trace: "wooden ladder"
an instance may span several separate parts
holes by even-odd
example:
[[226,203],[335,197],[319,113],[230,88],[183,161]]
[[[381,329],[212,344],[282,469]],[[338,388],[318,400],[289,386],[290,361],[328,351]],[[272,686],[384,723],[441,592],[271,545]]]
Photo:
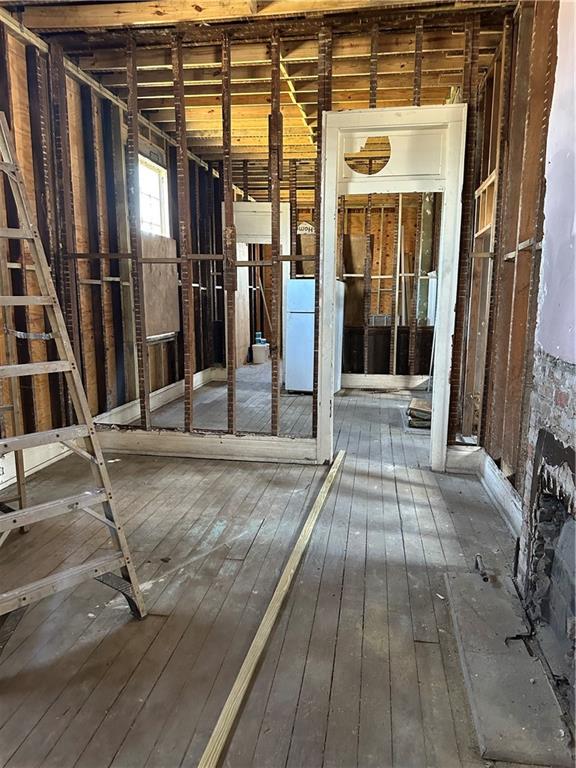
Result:
[[19,377],[58,373],[64,375],[77,424],[41,432],[18,434],[22,426],[21,402],[16,387],[10,389],[14,395],[10,406],[15,436],[0,438],[0,456],[13,451],[20,464],[23,449],[61,443],[88,462],[92,473],[94,487],[80,493],[0,514],[0,548],[10,532],[59,515],[74,513],[85,513],[95,518],[108,528],[114,547],[109,553],[0,594],[0,653],[8,640],[26,606],[47,596],[94,578],[123,594],[136,618],[142,618],[147,615],[121,521],[115,510],[111,484],[66,326],[40,236],[31,214],[21,171],[17,163],[14,144],[4,113],[0,112],[0,175],[6,176],[18,214],[19,227],[0,227],[0,238],[21,240],[27,242],[39,288],[39,295],[8,295],[6,280],[0,281],[4,295],[0,296],[5,323],[15,307],[43,306],[58,355],[59,360],[19,364],[9,338],[14,328],[5,327],[6,365],[0,365],[0,380],[7,379],[13,384]]

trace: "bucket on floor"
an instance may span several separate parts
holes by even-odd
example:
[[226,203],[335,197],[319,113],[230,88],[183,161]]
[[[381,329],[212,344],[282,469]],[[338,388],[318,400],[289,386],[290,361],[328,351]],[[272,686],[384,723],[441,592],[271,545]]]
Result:
[[269,343],[252,344],[252,355],[254,364],[262,364],[266,362],[269,358]]

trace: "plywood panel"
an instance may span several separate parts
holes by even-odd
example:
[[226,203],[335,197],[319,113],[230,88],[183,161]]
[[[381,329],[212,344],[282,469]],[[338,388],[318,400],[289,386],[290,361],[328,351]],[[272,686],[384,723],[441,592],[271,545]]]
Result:
[[[146,336],[148,337],[180,331],[179,297],[177,265],[163,264],[148,264],[143,267],[144,281],[144,298],[146,314]],[[142,235],[142,248],[143,260],[155,258],[176,258],[176,243],[173,239],[146,233]]]

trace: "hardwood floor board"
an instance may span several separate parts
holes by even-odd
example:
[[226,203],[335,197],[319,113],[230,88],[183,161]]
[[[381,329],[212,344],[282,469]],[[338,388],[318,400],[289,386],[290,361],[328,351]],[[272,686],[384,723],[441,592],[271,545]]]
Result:
[[[221,764],[229,768],[445,768],[485,768],[477,747],[444,588],[444,572],[469,571],[479,550],[489,567],[502,573],[510,569],[514,542],[476,477],[432,474],[428,462],[429,435],[406,431],[404,414],[409,394],[344,390],[335,398],[335,447],[347,450],[344,465],[320,518],[252,682]],[[143,623],[132,621],[123,597],[93,581],[35,604],[25,614],[0,661],[0,767],[7,768],[190,768],[197,764],[259,624],[305,514],[327,468],[122,455],[108,457],[113,486],[150,613]],[[77,562],[102,550],[108,536],[96,520],[79,516],[68,521],[60,517],[35,526],[27,536],[12,536],[0,553],[0,578],[37,578],[47,569]],[[267,429],[270,415],[268,371],[251,366],[239,376],[239,425],[248,432]],[[83,461],[71,456],[30,478],[31,498],[40,500],[86,487]],[[311,433],[311,397],[284,393],[281,399],[281,429],[290,435]],[[224,387],[216,382],[196,391],[197,416],[212,421],[225,420]],[[177,401],[154,413],[154,418],[182,419],[182,403]]]
[[[300,570],[295,579],[290,602],[286,607],[289,612],[288,626],[284,634],[283,643],[261,723],[253,758],[253,764],[269,768],[285,764],[291,740],[294,718],[299,697],[316,609],[327,544],[333,516],[334,504],[329,502],[322,511]],[[243,726],[239,721],[237,731]]]
[[[213,499],[208,499],[209,503],[201,516],[196,534],[191,541],[180,540],[174,552],[173,562],[167,567],[173,578],[154,582],[154,586],[164,585],[155,600],[153,594],[146,595],[152,614],[169,617],[170,623],[163,627],[162,643],[158,640],[143,661],[142,665],[129,682],[136,689],[139,683],[146,684],[146,674],[157,660],[160,665],[164,653],[171,648],[171,643],[176,644],[181,634],[186,628],[195,610],[204,598],[211,584],[211,578],[215,578],[225,561],[228,550],[223,547],[215,549],[217,543],[226,532],[226,525],[218,520],[214,521],[214,512],[218,510],[218,503]],[[87,709],[88,713],[87,718],[93,731],[79,720],[74,722],[64,740],[74,740],[75,734],[79,729],[84,737],[95,731],[100,721],[90,713],[93,707],[88,703]],[[109,719],[110,729],[118,739],[118,730],[123,735],[131,722],[131,717],[127,715],[124,726],[121,717],[117,723]],[[187,567],[183,567],[190,552],[195,547],[196,557]],[[227,500],[222,494],[220,508],[224,508],[230,501],[234,502],[234,496]],[[135,717],[140,706],[136,703],[129,715]],[[64,758],[57,751],[54,765]],[[124,702],[115,702],[121,712]],[[110,741],[106,741],[107,747],[114,742],[109,733]],[[175,611],[176,605],[183,610]],[[197,572],[200,579],[194,578]],[[192,591],[188,586],[191,581]],[[61,752],[67,750],[60,747]]]
[[349,476],[351,503],[344,567],[344,572],[330,700],[324,758],[324,767],[329,768],[342,764],[357,765],[360,710],[360,699],[365,582],[366,554],[366,483],[368,467],[369,434],[364,428],[359,435],[355,472]]
[[44,765],[62,768],[66,766],[105,766],[110,764],[136,715],[152,689],[153,685],[192,617],[200,610],[205,619],[217,612],[233,582],[238,570],[238,564],[226,561],[223,555],[218,562],[214,557],[191,586],[186,608],[170,616],[142,657],[128,680],[121,680],[117,686],[107,684],[93,693],[45,760]]
[[[291,550],[306,510],[310,508],[327,471],[317,468],[305,467],[302,473],[299,485],[307,490],[307,494],[292,493],[271,546],[263,563],[238,626],[234,642],[230,644],[200,715],[194,736],[191,741],[182,763],[182,768],[190,768],[197,764],[205,747],[251,643],[283,569],[284,561]],[[286,539],[291,543],[284,550]]]
[[416,654],[422,706],[427,760],[426,764],[427,768],[461,768],[444,668],[440,646],[436,643],[424,642],[416,642]]
[[[243,631],[243,624],[253,622],[254,632],[258,625],[258,612],[253,619],[250,615],[257,601],[263,613],[276,581],[282,559],[282,550],[290,540],[291,535],[298,522],[298,516],[293,514],[290,505],[294,492],[294,484],[302,473],[302,467],[291,467],[279,480],[279,484],[271,489],[262,503],[271,509],[265,524],[247,559],[242,563],[238,576],[220,614],[207,635],[200,653],[189,671],[186,686],[174,700],[173,715],[163,728],[145,765],[151,767],[166,764],[185,764],[185,757],[201,718],[204,708],[230,650],[241,648],[239,662],[235,669],[237,673],[247,649]],[[227,696],[229,687],[224,686],[221,692],[221,706]],[[230,686],[236,677],[232,673]],[[215,711],[217,717],[222,706]],[[251,599],[256,594],[256,601]]]
[[[165,580],[165,576],[167,569],[160,558],[155,558],[156,550],[162,547],[163,551],[169,551],[169,535],[163,538],[159,538],[160,543],[152,551],[144,564],[138,561],[142,558],[136,558],[136,564],[143,580],[157,576],[150,582],[144,582],[144,590],[148,604],[153,604],[155,598],[163,588],[162,584]],[[61,674],[51,674],[57,680],[59,685],[65,685],[67,679],[73,674],[75,667],[70,662],[69,656],[64,656],[60,661],[60,665],[63,669]],[[117,609],[123,607],[124,599],[120,597],[111,600],[109,604],[116,615],[111,623],[110,634],[116,629],[116,625],[121,617]],[[37,680],[34,692],[34,708],[42,708],[42,699],[39,695]],[[182,537],[172,538],[172,550],[179,542],[181,547]],[[26,721],[30,724],[32,715],[28,708]],[[110,617],[102,616],[104,626],[106,626],[106,621],[110,622]],[[94,622],[91,627],[92,630],[98,623]],[[208,540],[208,546],[211,547],[213,543]],[[134,622],[131,622],[132,626],[140,626]],[[166,521],[167,515],[163,519]]]
[[384,768],[392,765],[392,748],[390,666],[386,567],[386,551],[383,501],[380,487],[382,468],[381,428],[379,423],[372,423],[370,433],[370,457],[369,461],[366,540],[366,581],[364,603],[364,622],[362,642],[362,658],[358,755],[358,765],[368,768]]
[[[311,768],[316,768],[323,765],[332,680],[334,669],[336,644],[344,577],[344,566],[352,501],[350,478],[354,475],[359,434],[359,429],[351,428],[347,444],[347,452],[339,480],[332,521],[324,564],[316,611],[294,723],[290,747],[286,764],[291,768],[305,765]],[[341,435],[341,446],[344,441]]]
[[410,607],[412,616],[414,640],[426,642],[438,642],[437,633],[427,568],[423,545],[423,541],[415,508],[409,475],[408,457],[404,449],[403,436],[399,435],[393,442],[396,487],[401,519],[407,573],[410,595]]
[[[196,622],[191,622],[175,648],[174,652],[161,673],[146,701],[134,721],[114,759],[115,764],[122,766],[131,765],[144,765],[160,736],[164,726],[177,711],[176,702],[189,682],[191,671],[202,650],[211,625],[202,613]],[[261,481],[252,488],[251,501],[253,506],[257,504],[273,478],[277,475],[274,468],[269,468],[268,473],[262,475]],[[240,560],[229,560],[229,548],[224,554],[227,561],[237,564],[236,574],[240,575],[243,564]],[[229,596],[227,593],[217,611],[210,615],[214,623],[220,614],[220,609]],[[246,524],[242,517],[242,523],[237,526],[239,530]]]
[[[317,524],[291,593],[287,600],[263,658],[261,666],[232,735],[230,744],[223,759],[226,766],[256,765],[284,765],[290,745],[296,712],[317,609],[320,587],[326,562],[328,540],[333,522],[336,492],[329,498]],[[346,449],[350,426],[338,430],[337,447]]]

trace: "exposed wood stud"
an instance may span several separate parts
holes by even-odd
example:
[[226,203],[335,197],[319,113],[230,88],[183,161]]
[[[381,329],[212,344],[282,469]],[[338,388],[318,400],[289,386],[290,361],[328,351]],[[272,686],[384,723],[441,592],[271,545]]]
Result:
[[514,44],[509,116],[506,134],[511,136],[504,148],[505,155],[504,178],[502,186],[502,210],[499,242],[495,243],[495,262],[497,266],[496,298],[492,339],[491,366],[489,382],[485,438],[486,448],[495,459],[503,459],[503,433],[509,338],[512,316],[511,308],[513,299],[513,275],[506,254],[511,250],[517,251],[517,217],[519,209],[519,180],[522,173],[522,159],[527,101],[530,58],[529,53],[532,36],[534,4],[522,4],[514,17]]
[[[215,310],[216,305],[215,298],[215,269],[216,265],[213,260],[199,265],[203,271],[206,288],[206,325],[207,333],[204,333],[207,363],[211,367],[215,361],[213,328],[214,330]],[[205,175],[207,182],[207,201],[210,214],[208,225],[208,236],[207,249],[210,254],[215,253],[216,247],[215,226],[216,228],[215,211],[214,181],[211,164],[209,163],[208,171]],[[194,168],[194,191],[196,203],[195,213],[196,219],[196,226],[199,232],[199,177],[201,170],[195,163]]]
[[[97,114],[97,96],[89,86],[83,84],[80,89],[81,98],[82,130],[86,186],[86,205],[88,244],[90,251],[97,253],[105,249],[99,198],[100,182],[100,173],[98,165]],[[104,412],[112,408],[111,392],[109,386],[110,380],[109,361],[104,321],[106,310],[106,285],[103,281],[104,267],[102,260],[91,260],[90,265],[90,278],[96,282],[89,288],[90,294],[92,317],[93,344],[96,357],[95,382],[99,412]]]
[[403,217],[402,212],[403,207],[402,194],[399,194],[397,203],[395,236],[392,271],[393,279],[393,284],[391,296],[391,323],[389,363],[389,374],[396,375],[396,370],[398,323],[397,315],[398,311],[399,287],[400,279],[399,275],[401,270],[401,260],[400,256],[403,245],[402,240],[402,221]]
[[236,259],[236,231],[234,221],[234,197],[231,148],[232,140],[231,109],[232,86],[231,79],[231,47],[229,35],[224,35],[222,41],[222,98],[223,164],[224,228],[224,286],[226,297],[226,354],[227,376],[227,414],[228,432],[232,434],[236,433],[236,292],[237,288]]
[[318,99],[317,152],[315,172],[314,207],[315,243],[315,261],[314,268],[315,290],[313,392],[312,415],[312,431],[313,437],[317,437],[318,417],[318,387],[319,353],[320,290],[320,237],[322,222],[322,204],[321,193],[322,171],[323,133],[322,127],[323,113],[331,109],[332,80],[332,46],[333,40],[331,27],[323,26],[318,35]]
[[453,351],[450,387],[451,392],[448,434],[448,443],[454,442],[457,432],[460,428],[462,415],[463,360],[466,342],[466,312],[471,255],[473,248],[473,234],[474,224],[476,145],[478,116],[477,109],[479,70],[478,63],[480,23],[480,16],[476,14],[466,20],[465,31],[465,63],[462,88],[463,101],[469,104],[466,127],[466,151],[462,197],[462,217],[460,243],[460,251],[453,345]]
[[[526,119],[526,131],[524,151],[524,163],[532,165],[531,174],[523,173],[521,184],[521,208],[518,227],[519,250],[528,237],[531,253],[530,280],[526,312],[527,318],[523,349],[522,383],[515,469],[519,487],[523,487],[528,457],[528,437],[530,413],[530,400],[533,387],[533,375],[536,327],[541,264],[541,245],[544,235],[544,214],[545,168],[548,130],[556,67],[558,8],[558,3],[539,3],[536,9],[532,38],[529,107]],[[533,153],[537,146],[538,155],[534,158]]]
[[413,92],[413,106],[421,106],[422,77],[423,37],[424,22],[423,17],[419,17],[416,24],[415,31],[414,75]]
[[[125,156],[122,134],[122,113],[117,106],[105,99],[102,104],[102,116],[104,144],[104,157],[106,181],[106,190],[109,214],[108,224],[109,240],[109,247],[112,253],[128,254],[130,246],[127,202],[127,186]],[[111,261],[109,275],[118,277],[120,282],[111,284],[111,292],[113,309],[117,384],[116,388],[118,402],[122,403],[136,399],[137,391],[136,347],[131,266],[128,260],[122,259],[117,262]]]
[[[56,173],[58,232],[58,259],[56,263],[56,272],[61,293],[60,298],[64,308],[66,323],[77,363],[81,372],[83,359],[80,332],[78,290],[77,281],[77,263],[64,260],[64,254],[76,251],[76,238],[74,226],[74,208],[72,194],[72,185],[66,81],[63,52],[60,46],[53,44],[49,50],[49,65],[52,112],[52,124]],[[72,418],[71,404],[68,399],[68,419]]]
[[369,374],[369,328],[371,311],[372,291],[371,287],[372,277],[373,240],[372,235],[372,214],[373,196],[369,193],[365,213],[364,229],[365,245],[365,251],[363,277],[363,370],[364,374]]
[[269,124],[270,172],[271,224],[271,256],[272,264],[270,313],[272,322],[270,344],[272,375],[271,408],[271,433],[278,436],[280,428],[280,390],[281,382],[280,359],[281,329],[282,265],[280,259],[280,183],[282,155],[282,115],[280,109],[280,34],[276,31],[270,41],[271,57],[271,110]]
[[[0,432],[2,436],[22,434],[30,423],[33,430],[35,423],[32,390],[28,380],[25,387],[21,379],[13,378],[8,382],[6,394],[2,383],[0,386]],[[3,295],[17,295],[25,292],[25,270],[9,270],[9,263],[14,262],[24,264],[23,255],[18,241],[0,240],[0,289]],[[0,30],[0,110],[4,112],[7,122],[12,120],[12,99],[7,36],[6,29],[2,26]],[[0,187],[0,227],[6,225],[18,226],[20,220],[8,177],[3,174],[4,182]],[[19,359],[18,339],[12,334],[4,334],[2,365],[11,365],[30,361],[28,342],[21,344],[23,358]],[[17,487],[16,499],[20,508],[26,507],[27,495],[23,450],[14,452]],[[4,306],[0,315],[3,324],[12,328],[27,329],[27,319],[24,307]],[[11,413],[11,431],[6,430],[6,413]],[[8,403],[3,401],[8,394]]]
[[[56,281],[57,232],[56,231],[54,163],[52,148],[52,138],[47,60],[35,45],[26,45],[26,57],[28,76],[28,93],[30,108],[30,119],[32,154],[34,169],[34,177],[35,199],[39,231],[45,251],[50,262],[52,277]],[[64,424],[65,404],[65,384],[63,375],[50,377],[51,417],[52,426],[60,426]],[[46,342],[47,359],[56,360],[58,354],[54,340]]]
[[[177,185],[179,234],[179,253],[188,256],[192,251],[192,244],[189,165],[187,150],[186,119],[183,78],[183,56],[181,35],[176,34],[173,38],[171,47],[174,88],[174,99],[176,114],[176,126],[177,146],[176,150],[177,166]],[[193,424],[193,382],[196,365],[195,312],[194,291],[192,287],[193,271],[194,267],[187,258],[180,265],[181,285],[183,333],[184,389],[184,430],[191,431]]]
[[[373,253],[372,222],[372,214],[373,196],[369,193],[365,213],[364,231],[365,241],[363,300],[363,371],[366,375],[369,371],[369,341],[370,337],[369,330],[372,296],[371,278]],[[376,108],[377,104],[378,72],[379,37],[379,24],[374,24],[371,31],[371,45],[369,71],[369,108]],[[369,173],[372,172],[372,163],[369,159]]]
[[243,189],[244,201],[249,201],[249,173],[248,160],[242,160],[243,185]]
[[[289,164],[289,193],[290,215],[290,254],[296,257],[298,248],[298,238],[297,234],[298,222],[297,194],[298,188],[298,165],[296,159],[290,159]],[[296,264],[291,264],[291,277],[294,277],[296,273]]]
[[418,353],[419,349],[418,320],[418,299],[421,269],[422,245],[422,227],[423,195],[419,195],[419,203],[417,212],[414,257],[414,272],[410,310],[409,349],[409,371],[410,375],[416,375],[417,371]]
[[501,266],[501,260],[497,255],[500,247],[503,218],[504,188],[503,190],[506,158],[506,140],[509,124],[512,59],[513,31],[513,19],[511,14],[504,19],[501,56],[502,62],[500,87],[498,136],[498,152],[496,172],[496,191],[497,197],[494,216],[494,224],[493,239],[495,256],[493,260],[491,283],[485,363],[485,373],[479,433],[479,439],[480,445],[486,445],[488,422],[487,418],[492,380],[495,325],[497,306],[499,278]]
[[142,247],[140,223],[139,172],[139,139],[137,93],[138,82],[137,73],[136,47],[134,38],[130,36],[127,48],[127,65],[128,99],[127,125],[128,129],[126,148],[128,211],[130,235],[130,248],[131,254],[136,352],[138,375],[138,395],[140,403],[140,423],[142,428],[149,430],[151,426],[150,407],[150,388],[144,300],[144,284],[142,260]]

